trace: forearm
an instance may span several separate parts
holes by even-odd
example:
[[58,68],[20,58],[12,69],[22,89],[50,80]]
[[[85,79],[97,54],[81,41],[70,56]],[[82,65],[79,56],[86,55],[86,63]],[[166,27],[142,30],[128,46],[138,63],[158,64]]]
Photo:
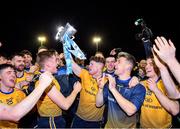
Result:
[[73,103],[78,93],[79,92],[77,92],[73,90],[70,95],[66,98],[65,103],[66,107],[65,105],[65,110],[68,110],[69,108]]
[[72,62],[72,69],[75,74],[75,75],[79,77],[82,69],[76,62],[75,63],[73,59],[71,60]]
[[180,65],[178,61],[176,61],[178,60],[174,58],[174,59],[168,61],[167,64],[174,76],[180,85]]
[[179,98],[180,98],[180,94],[177,88],[176,87],[176,86],[169,73],[167,68],[162,68],[164,69],[160,69],[161,77],[165,86],[167,92],[169,97],[172,98],[176,99]]
[[96,95],[96,105],[97,107],[101,107],[104,103],[103,94],[103,89],[99,88],[98,93]]
[[19,103],[12,108],[9,113],[10,114],[14,115],[14,118],[12,118],[16,121],[20,120],[20,119],[28,113],[35,105],[41,96],[45,89],[45,88],[41,86],[37,86],[32,93]]
[[137,110],[134,104],[129,101],[122,96],[116,89],[114,89],[110,91],[112,92],[112,93],[120,107],[125,111],[128,116],[130,116],[134,114]]
[[158,89],[154,90],[156,91],[153,91],[161,104],[165,109],[173,115],[174,115],[178,114],[179,110],[179,103],[176,101],[171,100],[166,96]]

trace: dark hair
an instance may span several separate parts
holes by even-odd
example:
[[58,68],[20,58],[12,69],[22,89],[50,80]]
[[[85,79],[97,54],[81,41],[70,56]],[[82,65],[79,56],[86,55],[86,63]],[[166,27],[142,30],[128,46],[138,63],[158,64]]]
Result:
[[105,59],[101,57],[93,56],[91,56],[90,61],[93,61],[105,64]]
[[146,60],[151,59],[152,61],[153,67],[156,74],[159,75],[160,73],[159,69],[155,63],[154,58],[150,56],[151,57],[147,57]]
[[21,54],[23,54],[23,57],[26,53],[26,55],[30,55],[32,58],[32,55],[30,51],[28,50],[23,50],[22,49]]
[[126,52],[119,52],[117,58],[123,57],[127,59],[132,65],[132,67],[133,69],[136,64],[136,60],[134,56]]
[[19,53],[15,53],[9,57],[11,58],[9,59],[13,59],[16,55],[17,56],[23,57],[23,55],[20,51]]
[[6,56],[8,55],[4,53],[0,53],[0,57],[2,57],[6,59],[9,58]]
[[[99,54],[103,56],[101,57],[104,57],[104,55],[101,51],[97,51],[95,54],[96,57],[98,53]],[[98,57],[99,57],[99,56],[98,55]]]
[[15,68],[10,64],[1,64],[0,67],[0,74],[1,72],[1,71],[9,67],[13,69]]
[[37,59],[36,60],[38,64],[42,67],[45,60],[46,60],[54,55],[55,55],[54,51],[52,51],[46,50],[48,51],[43,51],[39,53],[38,52]]
[[117,53],[122,52],[122,49],[120,48],[115,48],[115,52]]

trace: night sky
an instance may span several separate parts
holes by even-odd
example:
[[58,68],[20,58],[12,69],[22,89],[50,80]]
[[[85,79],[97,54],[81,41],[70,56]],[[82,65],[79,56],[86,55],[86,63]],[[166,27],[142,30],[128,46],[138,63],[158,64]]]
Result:
[[24,49],[30,50],[34,56],[40,44],[37,40],[37,38],[40,34],[47,36],[48,42],[47,40],[46,46],[49,48],[53,48],[62,53],[62,47],[61,43],[55,40],[55,36],[57,32],[57,27],[60,25],[64,25],[68,22],[76,28],[77,32],[74,40],[85,53],[88,57],[94,54],[96,50],[96,46],[92,42],[92,37],[95,35],[99,35],[102,37],[102,41],[99,45],[99,50],[104,52],[105,56],[115,47],[119,47],[123,50],[128,52],[134,55],[138,60],[145,57],[144,48],[142,42],[135,39],[135,34],[141,32],[140,27],[134,25],[134,21],[139,18],[143,18],[147,25],[147,27],[151,29],[155,37],[159,35],[162,35],[169,39],[170,37],[175,45],[177,49],[177,56],[179,60],[180,47],[178,45],[180,42],[180,12],[180,8],[175,8],[177,3],[165,2],[160,3],[149,1],[140,2],[134,1],[120,1],[114,0],[108,1],[88,0],[80,1],[76,0],[72,1],[61,1],[63,0],[55,1],[52,0],[48,1],[39,1],[29,1],[19,2],[8,1],[1,3],[0,8],[0,40],[3,44],[1,51],[6,53],[8,55],[12,54],[13,52],[20,51]]

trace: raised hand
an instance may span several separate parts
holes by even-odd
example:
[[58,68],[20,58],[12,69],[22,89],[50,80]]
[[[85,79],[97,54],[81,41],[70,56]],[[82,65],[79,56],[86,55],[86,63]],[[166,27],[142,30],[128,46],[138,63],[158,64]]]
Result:
[[81,91],[82,87],[80,82],[78,81],[76,82],[75,82],[73,87],[75,92],[78,93]]
[[46,71],[47,72],[42,73],[39,78],[39,85],[41,85],[45,88],[47,88],[52,82],[52,81],[54,78],[51,73]]
[[109,81],[109,90],[114,90],[116,87],[116,83],[115,79],[112,75],[108,74],[106,74],[107,77]]
[[165,69],[166,67],[164,63],[163,61],[162,63],[162,59],[161,61],[152,49],[152,51],[154,59],[154,61],[157,67],[161,70],[161,69]]
[[147,80],[147,83],[149,87],[150,90],[154,92],[157,90],[158,90],[155,80],[154,80],[150,78]]
[[29,73],[34,73],[39,67],[36,65],[34,65],[30,67]]
[[106,82],[106,79],[105,74],[104,72],[102,77],[97,79],[98,87],[101,89],[103,89]]
[[138,78],[135,76],[133,76],[129,83],[129,88],[135,87],[139,82]]
[[154,44],[153,47],[154,50],[160,58],[166,63],[167,63],[173,59],[175,59],[175,53],[176,49],[174,45],[171,40],[167,41],[164,37],[160,36],[162,37],[158,37],[155,39],[156,47]]

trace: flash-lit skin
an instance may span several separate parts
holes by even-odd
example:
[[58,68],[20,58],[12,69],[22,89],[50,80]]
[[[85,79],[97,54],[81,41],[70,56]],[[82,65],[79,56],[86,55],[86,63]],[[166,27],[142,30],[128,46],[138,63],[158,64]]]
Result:
[[5,57],[1,56],[0,57],[0,64],[4,64],[7,63],[7,59]]
[[18,121],[24,116],[34,107],[36,103],[39,99],[43,93],[46,88],[50,85],[53,79],[53,77],[50,73],[46,72],[42,74],[41,74],[39,83],[37,87],[37,88],[34,89],[30,95],[29,95],[23,100],[19,103],[13,106],[4,105],[0,103],[0,120],[6,120],[13,121],[17,122]]
[[30,55],[26,54],[22,57],[24,57],[24,61],[25,65],[26,68],[30,68],[31,65],[32,67],[32,57]]
[[17,73],[16,74],[17,77],[21,77],[23,74],[25,66],[24,62],[24,58],[21,56],[15,56],[12,60],[12,62],[15,68]]
[[45,62],[46,62],[44,66],[45,67],[41,69],[47,71],[48,71],[52,73],[52,74],[57,72],[57,67],[58,61],[55,55],[51,56],[53,57],[48,58]]
[[6,92],[11,92],[13,89],[15,85],[16,76],[15,73],[14,69],[10,67],[7,68],[1,71],[0,76],[1,81],[0,82],[1,85],[0,86],[1,91]]
[[157,73],[155,71],[153,66],[153,62],[152,59],[147,59],[146,63],[147,63],[145,68],[146,72],[146,76],[150,78],[152,78],[156,80],[158,77]]
[[[125,76],[124,77],[119,79],[124,80],[123,78],[126,78],[130,76],[131,70],[129,68],[129,64],[126,58],[122,57],[120,57],[120,59],[119,57],[115,63],[115,74],[122,77],[121,75]],[[129,69],[128,71],[126,70]]]
[[115,64],[115,58],[113,57],[107,57],[105,63],[105,67],[106,65],[107,72],[111,73],[114,72]]
[[92,62],[91,60],[88,67],[89,69],[89,74],[93,76],[95,79],[97,76],[101,76],[102,74],[102,69],[104,65],[102,63],[98,62],[96,62],[92,60]]

